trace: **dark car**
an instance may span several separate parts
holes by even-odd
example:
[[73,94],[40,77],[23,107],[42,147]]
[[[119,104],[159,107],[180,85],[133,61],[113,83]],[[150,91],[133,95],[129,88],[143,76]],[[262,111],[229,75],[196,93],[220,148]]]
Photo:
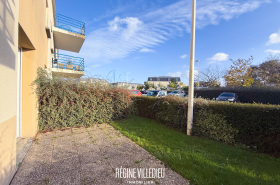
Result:
[[151,90],[144,90],[144,94],[148,94],[150,91]]
[[232,102],[234,103],[239,102],[238,95],[237,97],[236,93],[223,92],[223,93],[219,95],[216,99],[218,101],[225,101]]
[[148,96],[158,97],[162,97],[167,96],[167,92],[163,90],[154,90],[150,91],[147,95]]

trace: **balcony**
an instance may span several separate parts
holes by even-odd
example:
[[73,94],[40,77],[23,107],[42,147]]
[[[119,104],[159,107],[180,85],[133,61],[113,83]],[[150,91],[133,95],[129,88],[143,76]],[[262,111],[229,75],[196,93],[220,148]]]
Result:
[[54,25],[53,29],[54,39],[55,48],[79,53],[85,39],[85,23],[62,15],[57,13],[54,17]]
[[79,78],[84,75],[84,59],[79,57],[75,57],[67,55],[55,53],[53,54],[52,63],[52,73],[63,77],[70,77]]

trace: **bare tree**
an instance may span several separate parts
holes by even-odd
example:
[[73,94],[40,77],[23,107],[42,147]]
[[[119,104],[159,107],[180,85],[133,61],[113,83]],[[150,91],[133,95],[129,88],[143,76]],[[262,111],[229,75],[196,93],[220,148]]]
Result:
[[200,85],[200,86],[215,87],[220,87],[222,79],[225,73],[225,70],[221,70],[219,66],[215,65],[217,66],[214,67],[210,65],[208,67],[200,71],[199,70],[199,74],[196,74],[195,77],[195,81],[199,81]]

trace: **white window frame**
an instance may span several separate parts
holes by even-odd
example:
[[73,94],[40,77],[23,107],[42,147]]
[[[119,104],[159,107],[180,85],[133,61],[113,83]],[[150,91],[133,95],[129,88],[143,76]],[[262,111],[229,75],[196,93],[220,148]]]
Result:
[[17,68],[17,126],[16,133],[18,138],[22,137],[22,48],[19,47],[18,50]]

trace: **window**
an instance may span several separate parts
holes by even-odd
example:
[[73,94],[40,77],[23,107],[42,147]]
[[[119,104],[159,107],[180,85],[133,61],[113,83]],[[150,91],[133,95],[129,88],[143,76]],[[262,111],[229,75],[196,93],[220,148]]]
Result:
[[138,91],[134,91],[134,94],[138,94],[139,92]]
[[234,97],[236,95],[232,93],[223,93],[219,96],[230,97]]

